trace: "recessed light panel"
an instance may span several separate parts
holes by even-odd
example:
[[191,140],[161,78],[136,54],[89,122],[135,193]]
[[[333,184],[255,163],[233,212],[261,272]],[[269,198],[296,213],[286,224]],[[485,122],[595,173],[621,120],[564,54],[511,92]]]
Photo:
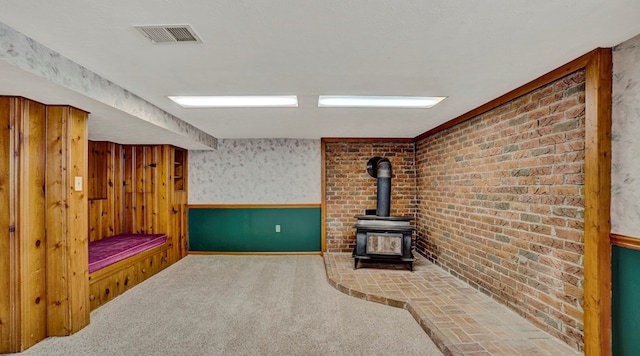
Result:
[[446,97],[423,97],[401,96],[354,96],[332,95],[320,95],[318,102],[318,107],[354,107],[377,108],[430,108],[442,101]]
[[297,96],[293,95],[268,95],[266,96],[169,96],[169,98],[184,108],[222,108],[259,107],[298,107]]

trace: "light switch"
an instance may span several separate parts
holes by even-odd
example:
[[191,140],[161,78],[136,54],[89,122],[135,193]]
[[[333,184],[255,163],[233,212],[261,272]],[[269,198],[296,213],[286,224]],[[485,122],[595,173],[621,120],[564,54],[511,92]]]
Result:
[[82,191],[83,189],[83,181],[81,176],[76,176],[74,182],[74,190],[77,191]]
[[275,232],[279,233],[280,231],[280,225],[275,225]]

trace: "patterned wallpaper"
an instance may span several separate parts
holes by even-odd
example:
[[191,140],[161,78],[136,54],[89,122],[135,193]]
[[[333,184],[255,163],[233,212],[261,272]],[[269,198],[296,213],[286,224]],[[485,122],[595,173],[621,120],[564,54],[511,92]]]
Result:
[[36,76],[43,78],[63,87],[84,95],[90,98],[160,127],[187,137],[206,146],[215,148],[217,139],[195,127],[162,110],[123,88],[63,56],[4,24],[0,22],[0,60],[4,61]]
[[639,35],[615,47],[613,51],[613,96],[612,119],[612,151],[611,216],[612,232],[624,235],[640,238],[640,164],[640,41],[640,35]]
[[189,204],[321,204],[321,163],[320,140],[300,139],[241,139],[239,140],[219,140],[217,151],[189,151]]

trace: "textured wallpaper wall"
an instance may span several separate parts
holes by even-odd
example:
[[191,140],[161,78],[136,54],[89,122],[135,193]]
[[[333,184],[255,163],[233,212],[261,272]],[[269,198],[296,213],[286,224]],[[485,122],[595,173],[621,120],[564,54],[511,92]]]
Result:
[[219,140],[217,151],[189,151],[189,204],[321,204],[321,163],[320,140],[298,139],[242,139],[240,140]]
[[[164,129],[186,136],[191,140],[212,148],[216,147],[216,139],[193,126],[162,110],[123,88],[63,56],[4,24],[0,23],[0,56],[0,60],[4,61],[25,71],[83,95]],[[90,132],[90,139],[97,140],[105,140],[99,132]],[[93,127],[92,120],[89,120],[89,128]],[[127,132],[128,127],[123,127],[123,132]]]
[[612,232],[624,235],[640,238],[640,224],[638,220],[640,213],[640,73],[640,36],[637,36],[615,47],[613,53],[613,96],[612,119],[612,151],[611,216]]

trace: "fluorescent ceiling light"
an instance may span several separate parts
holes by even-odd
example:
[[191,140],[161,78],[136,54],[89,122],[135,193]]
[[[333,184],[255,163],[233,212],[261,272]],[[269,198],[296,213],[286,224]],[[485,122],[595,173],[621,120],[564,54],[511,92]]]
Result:
[[266,96],[169,96],[169,98],[184,108],[204,108],[227,107],[298,107],[297,95],[268,95]]
[[397,108],[430,108],[442,101],[446,97],[420,97],[398,96],[355,96],[333,95],[320,95],[318,102],[318,107],[368,107]]

